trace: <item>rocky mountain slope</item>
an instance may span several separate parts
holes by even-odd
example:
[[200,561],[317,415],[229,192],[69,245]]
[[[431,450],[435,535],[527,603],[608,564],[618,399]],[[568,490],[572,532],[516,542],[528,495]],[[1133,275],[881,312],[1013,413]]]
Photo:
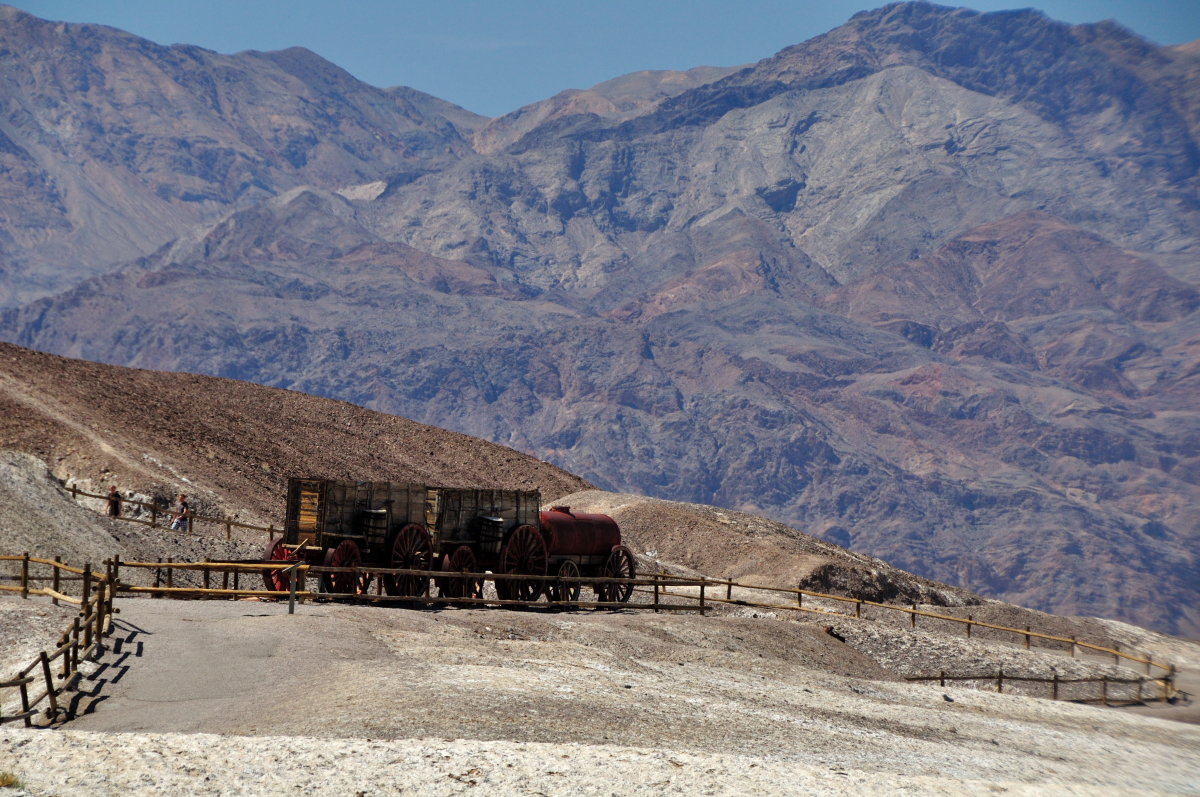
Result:
[[416,170],[383,164],[345,184],[279,185],[275,195],[102,276],[66,275],[71,289],[3,311],[0,336],[34,348],[107,362],[229,376],[342,399],[495,440],[554,462],[607,489],[759,512],[927,577],[1058,613],[1103,615],[1189,635],[1200,632],[1200,566],[1196,559],[1200,418],[1197,413],[1200,187],[1200,51],[1193,47],[1158,48],[1111,24],[1068,26],[1031,11],[980,14],[911,2],[859,14],[844,26],[742,70],[640,75],[560,96],[487,123],[423,100],[413,108],[446,119],[451,153]]
[[0,205],[0,306],[55,292],[114,264],[148,253],[192,227],[302,183],[334,188],[402,174],[418,175],[471,151],[464,138],[481,118],[417,91],[374,89],[305,49],[225,55],[187,45],[165,47],[108,27],[43,21],[7,5],[0,7]]

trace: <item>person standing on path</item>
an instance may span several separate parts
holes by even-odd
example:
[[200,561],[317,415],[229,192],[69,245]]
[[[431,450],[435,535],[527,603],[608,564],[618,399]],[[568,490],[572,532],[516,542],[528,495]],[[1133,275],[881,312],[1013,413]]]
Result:
[[106,513],[108,517],[116,518],[120,517],[121,509],[121,496],[115,485],[111,485],[107,500],[107,506]]
[[187,531],[187,522],[186,518],[190,508],[183,494],[178,494],[178,505],[177,512],[169,528],[174,531]]

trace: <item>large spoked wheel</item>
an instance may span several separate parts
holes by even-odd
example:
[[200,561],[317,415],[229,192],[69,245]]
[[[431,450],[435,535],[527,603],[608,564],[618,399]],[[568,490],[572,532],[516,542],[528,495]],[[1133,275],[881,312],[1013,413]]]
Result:
[[[624,546],[615,546],[606,561],[603,570],[603,577],[610,578],[634,579],[636,575],[635,563],[633,555],[629,549]],[[599,596],[600,602],[628,602],[633,592],[633,584],[609,583],[600,584]]]
[[[263,557],[264,562],[280,561],[288,563],[289,567],[299,559],[295,551],[285,547],[282,535],[269,543]],[[263,570],[263,578],[266,589],[270,591],[288,591],[290,587],[290,574],[282,569],[279,570]]]
[[[477,598],[481,595],[480,583],[478,579],[461,575],[449,575],[438,578],[439,586],[439,596],[450,598]],[[461,545],[454,552],[443,559],[442,571],[446,573],[453,573],[458,574],[478,572],[475,555],[469,546]]]
[[[523,525],[515,530],[501,552],[500,561],[500,572],[506,574],[544,576],[547,570],[548,560],[547,548],[541,535],[535,528],[529,525]],[[540,580],[528,579],[502,579],[505,583],[504,590],[509,599],[531,602],[539,598],[543,590],[544,582]]]
[[578,601],[581,588],[581,582],[565,579],[578,579],[581,571],[573,560],[564,560],[558,568],[557,575],[564,580],[547,582],[547,596],[550,601],[557,602],[568,602],[573,603]]
[[[392,547],[391,568],[427,571],[431,569],[432,559],[432,544],[428,532],[419,524],[408,524],[399,531]],[[395,575],[386,577],[384,584],[388,595],[404,597],[418,597],[424,595],[428,589],[430,580],[428,576],[409,575]]]
[[[370,581],[370,574],[362,573],[327,573],[322,576],[322,586],[326,592],[341,594],[358,594],[366,591]],[[361,553],[356,543],[350,540],[344,540],[334,548],[327,550],[324,559],[324,566],[334,568],[355,568],[361,565]]]

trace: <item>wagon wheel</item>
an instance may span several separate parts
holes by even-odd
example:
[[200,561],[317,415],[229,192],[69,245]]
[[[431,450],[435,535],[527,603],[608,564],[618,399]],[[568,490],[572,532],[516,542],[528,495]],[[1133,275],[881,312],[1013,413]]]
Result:
[[[582,583],[575,581],[547,582],[547,588],[548,600],[556,602],[578,602]],[[557,572],[560,579],[574,579],[580,576],[579,568],[573,560],[565,560],[561,564]]]
[[[439,585],[439,596],[451,598],[477,598],[481,593],[479,580],[475,578],[446,576],[438,579]],[[476,573],[476,559],[470,547],[463,545],[457,548],[452,554],[444,558],[442,568],[443,572],[454,573]]]
[[[430,570],[433,556],[431,539],[425,528],[417,524],[408,524],[398,532],[393,545],[391,561],[391,568],[417,570]],[[395,575],[385,578],[384,585],[388,595],[406,597],[416,597],[424,595],[429,585],[429,577],[414,575]]]
[[[300,559],[295,551],[284,547],[284,538],[281,536],[271,541],[267,547],[263,557],[263,562],[277,561],[294,563]],[[288,591],[290,587],[290,574],[282,570],[263,570],[263,578],[266,589],[270,591]]]
[[[526,525],[516,528],[500,555],[500,573],[542,576],[546,574],[548,559],[547,550],[541,534],[532,526]],[[506,580],[505,591],[510,599],[531,602],[536,601],[541,595],[544,582],[537,580],[512,579]]]
[[[328,573],[322,575],[322,586],[326,592],[344,594],[357,594],[365,591],[370,579],[370,574],[338,573]],[[326,551],[323,566],[335,568],[348,568],[361,566],[361,553],[357,545],[352,540],[344,540],[334,548]]]
[[[602,575],[607,578],[635,579],[636,575],[634,558],[630,550],[624,546],[619,546],[614,547],[605,563]],[[600,584],[599,597],[601,602],[628,602],[633,592],[633,584],[609,583]]]

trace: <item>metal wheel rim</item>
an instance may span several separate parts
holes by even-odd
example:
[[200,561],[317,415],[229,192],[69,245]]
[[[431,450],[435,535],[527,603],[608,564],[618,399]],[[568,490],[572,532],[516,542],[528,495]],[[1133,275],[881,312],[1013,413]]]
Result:
[[[332,552],[332,556],[328,559],[330,567],[358,567],[361,563],[361,553],[357,545],[352,540],[343,540]],[[347,594],[357,594],[363,587],[362,576],[357,577],[351,573],[330,573],[329,584],[332,593]]]
[[[391,566],[398,569],[431,570],[432,546],[428,534],[422,526],[411,524],[401,529],[394,542],[392,551]],[[389,595],[407,597],[416,597],[424,595],[429,586],[429,576],[397,575],[388,577],[384,583]]]
[[[299,559],[295,552],[284,547],[284,537],[279,537],[269,543],[263,557],[263,561],[277,561],[293,563]],[[264,585],[268,591],[287,591],[290,586],[290,575],[282,570],[263,570]]]
[[[557,581],[559,582],[547,582],[548,599],[557,602],[568,602],[573,603],[578,601],[581,588],[580,582]],[[573,560],[565,560],[559,567],[557,574],[560,578],[577,578],[581,575],[578,567]]]
[[[545,544],[538,532],[530,526],[522,526],[515,530],[501,554],[501,571],[506,574],[535,575],[545,575],[547,567],[547,552]],[[544,581],[514,579],[507,580],[506,591],[512,599],[530,602],[536,601],[543,591]]]
[[[610,554],[604,566],[604,577],[609,578],[636,578],[636,572],[632,553],[623,546],[617,546]],[[633,585],[608,583],[603,586],[604,602],[628,602],[633,592]]]
[[[477,579],[460,576],[447,576],[440,579],[442,586],[438,589],[442,597],[457,598],[471,598],[478,597],[479,591],[479,583]],[[472,550],[467,546],[463,545],[456,549],[446,560],[446,565],[443,570],[450,573],[478,573],[476,559]]]

